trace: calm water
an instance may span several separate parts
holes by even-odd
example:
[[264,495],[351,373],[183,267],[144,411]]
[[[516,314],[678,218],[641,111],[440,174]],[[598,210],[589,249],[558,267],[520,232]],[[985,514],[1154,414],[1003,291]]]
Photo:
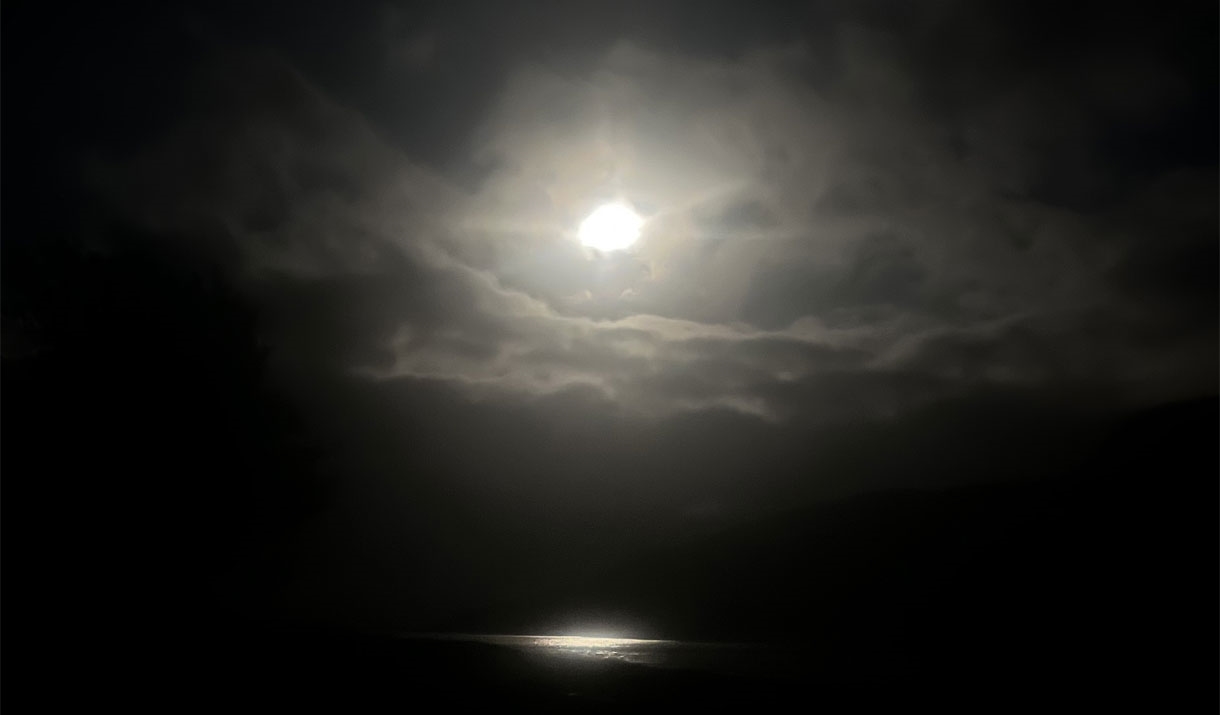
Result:
[[424,636],[429,639],[483,643],[510,648],[529,655],[561,662],[621,662],[653,667],[748,675],[769,674],[775,675],[799,667],[800,658],[790,649],[758,644],[730,643],[706,643],[671,640],[562,635],[445,634]]
[[689,645],[677,641],[603,637],[526,635],[483,635],[469,636],[470,640],[505,646],[532,653],[561,658],[578,659],[614,660],[644,665],[661,666],[673,663],[684,649],[689,649]]

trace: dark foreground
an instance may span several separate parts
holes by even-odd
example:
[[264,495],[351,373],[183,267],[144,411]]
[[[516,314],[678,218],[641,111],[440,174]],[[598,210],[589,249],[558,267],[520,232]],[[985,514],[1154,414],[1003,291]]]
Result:
[[[798,652],[776,672],[732,675],[708,670],[656,667],[599,659],[569,659],[542,656],[488,643],[378,638],[281,632],[254,638],[247,632],[237,637],[216,629],[199,637],[188,654],[183,652],[181,640],[122,644],[109,653],[105,648],[70,646],[79,656],[60,661],[60,680],[41,684],[42,707],[90,707],[102,704],[121,706],[124,712],[245,712],[249,711],[364,712],[426,712],[500,709],[551,712],[681,711],[751,711],[884,712],[899,708],[934,708],[939,712],[1067,712],[1125,703],[1146,706],[1174,702],[1182,693],[1148,689],[1146,683],[1090,679],[1042,683],[1017,673],[996,673],[994,678],[960,678],[953,673],[936,680],[871,682],[865,677],[844,679],[802,668]],[[780,646],[770,656],[785,653]]]
[[[1116,432],[1104,457],[1053,483],[878,498],[829,507],[731,535],[728,547],[714,540],[636,565],[635,581],[611,578],[610,583],[688,583],[681,597],[651,602],[674,625],[689,620],[688,634],[713,633],[715,625],[768,635],[750,640],[774,644],[741,651],[734,668],[712,667],[695,657],[657,667],[606,659],[556,658],[486,642],[393,638],[272,625],[218,612],[166,569],[174,560],[144,561],[140,571],[122,571],[108,540],[87,540],[110,570],[80,571],[64,567],[77,561],[47,561],[6,595],[4,685],[43,712],[116,708],[124,712],[388,712],[478,709],[591,712],[663,710],[874,712],[927,708],[940,712],[1064,712],[1112,710],[1162,712],[1214,711],[1217,679],[1216,401],[1208,400],[1141,417]],[[613,596],[629,604],[634,593],[628,588]],[[767,562],[776,551],[801,558]]]

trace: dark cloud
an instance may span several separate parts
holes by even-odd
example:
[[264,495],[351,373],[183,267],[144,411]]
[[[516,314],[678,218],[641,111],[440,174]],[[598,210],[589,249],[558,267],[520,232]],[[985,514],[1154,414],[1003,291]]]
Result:
[[[596,565],[692,521],[707,523],[856,491],[1030,476],[1066,447],[1049,435],[1109,410],[1216,392],[1216,64],[1197,14],[1072,5],[832,3],[749,6],[739,3],[412,3],[294,9],[198,8],[158,20],[183,45],[148,79],[127,72],[127,52],[101,52],[107,66],[80,72],[103,80],[96,128],[85,113],[59,104],[46,128],[20,119],[39,149],[18,148],[20,166],[70,161],[83,232],[104,245],[104,226],[134,226],[199,262],[214,263],[256,309],[274,377],[337,447],[350,503],[324,529],[352,529],[373,574],[422,610],[523,581],[585,559]],[[575,241],[576,226],[600,201],[631,202],[648,219],[640,243],[628,254],[599,254]],[[986,456],[1036,445],[1048,445],[998,468]],[[330,554],[324,573],[359,571],[345,554]],[[119,107],[130,105],[138,126],[114,128]],[[85,148],[59,157],[60,136]]]
[[[573,18],[566,37],[548,31],[567,11],[529,4],[510,15],[555,45],[519,47],[488,39],[483,57],[505,56],[493,71],[455,60],[499,21],[493,11],[458,33],[447,10],[391,9],[372,49],[345,48],[340,63],[310,80],[289,58],[313,56],[306,46],[286,40],[277,53],[226,53],[200,73],[197,110],[136,159],[97,174],[130,215],[152,227],[227,244],[268,312],[285,360],[387,379],[404,375],[526,397],[584,386],[623,408],[656,415],[715,406],[773,420],[810,408],[779,397],[796,381],[847,374],[853,382],[884,381],[879,365],[970,384],[1075,380],[1091,361],[1132,366],[1148,359],[1132,328],[1148,319],[1148,299],[1198,310],[1215,288],[1202,269],[1207,212],[1192,220],[1155,199],[1162,176],[1149,167],[1123,174],[1124,155],[1102,151],[1114,125],[1163,126],[1194,100],[1199,74],[1151,51],[1122,54],[1131,19],[1108,21],[1081,36],[1101,39],[1072,46],[1075,17],[1046,29],[1047,53],[1031,57],[1016,31],[1042,16],[934,6],[912,11],[908,32],[885,14],[832,8],[812,33],[792,34],[764,12],[759,21],[774,34],[742,42],[660,46],[645,34],[594,26]],[[616,195],[652,207],[644,241],[633,255],[591,255],[572,241],[573,227],[598,198]],[[477,123],[450,127],[445,161],[430,155],[393,122],[452,115]],[[415,84],[425,81],[482,90],[478,110]],[[410,112],[366,101],[364,94],[413,96],[429,110]],[[1081,204],[1054,187],[1095,196],[1155,196],[1125,204]],[[338,82],[346,62],[367,63],[372,79],[354,85]],[[378,76],[414,76],[400,93],[384,92]],[[1099,312],[1115,332],[1103,340],[1085,327]],[[1214,172],[1192,169],[1196,187],[1214,184]],[[1131,370],[1103,372],[1122,390]],[[1126,94],[1115,89],[1114,73],[1135,85]],[[1189,213],[1204,200],[1182,199]]]

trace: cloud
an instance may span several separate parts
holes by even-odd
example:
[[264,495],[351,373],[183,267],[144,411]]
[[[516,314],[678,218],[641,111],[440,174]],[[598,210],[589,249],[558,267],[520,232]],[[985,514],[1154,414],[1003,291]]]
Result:
[[[153,229],[184,236],[230,258],[266,309],[282,361],[380,382],[406,378],[447,383],[473,398],[542,396],[587,389],[613,408],[653,416],[725,409],[771,422],[888,416],[964,390],[1103,380],[1118,390],[1144,390],[1171,371],[1190,365],[1184,383],[1211,381],[1190,357],[1215,330],[1196,320],[1180,322],[1175,337],[1152,343],[1147,329],[1215,296],[1215,280],[1194,269],[1215,251],[1202,230],[1212,214],[1191,216],[1215,182],[1214,169],[1109,181],[1110,160],[1096,153],[1095,139],[1115,121],[1160,121],[1168,102],[1151,85],[1185,101],[1187,81],[1157,62],[1134,59],[1142,93],[1116,98],[1112,82],[1079,96],[1110,51],[1069,58],[1061,78],[1007,63],[984,43],[953,56],[980,55],[980,64],[947,66],[935,42],[964,18],[936,9],[907,34],[869,16],[836,19],[814,35],[753,44],[725,56],[625,39],[597,43],[569,65],[526,56],[505,65],[477,125],[453,144],[453,162],[413,158],[382,118],[345,106],[274,53],[227,57],[202,76],[199,104],[185,121],[130,163],[98,170],[115,204]],[[572,233],[586,212],[610,197],[631,202],[648,218],[636,252],[601,256],[579,246]],[[387,71],[442,76],[469,71],[445,62],[453,36],[441,17],[437,26],[390,42]],[[997,14],[980,19],[982,36],[1011,39]]]
[[[533,3],[388,9],[368,16],[344,6],[322,53],[304,25],[267,21],[243,35],[257,50],[214,41],[162,131],[127,149],[95,154],[87,175],[98,212],[172,242],[177,249],[222,265],[255,308],[277,386],[285,387],[319,434],[338,493],[308,563],[316,579],[385,601],[384,612],[478,606],[488,593],[517,593],[574,563],[591,570],[673,536],[852,492],[1045,475],[1087,444],[1080,426],[1105,411],[1216,391],[1217,332],[1214,78],[1175,50],[1182,28],[1171,22],[1140,35],[1141,16],[1021,5],[840,3],[769,5],[622,3]],[[573,234],[587,212],[606,199],[629,201],[647,221],[635,251],[603,255],[583,249]],[[162,364],[163,374],[190,381],[189,371]]]

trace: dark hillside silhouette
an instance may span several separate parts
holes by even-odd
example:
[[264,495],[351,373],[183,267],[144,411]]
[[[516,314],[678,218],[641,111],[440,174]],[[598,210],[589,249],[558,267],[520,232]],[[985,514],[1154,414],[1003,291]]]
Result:
[[[326,488],[302,426],[265,378],[266,347],[258,342],[257,317],[218,272],[188,264],[147,237],[123,233],[98,251],[63,243],[6,245],[4,290],[5,358],[3,365],[3,495],[6,564],[23,576],[8,583],[6,641],[11,649],[36,648],[40,668],[68,659],[81,640],[121,643],[109,656],[134,667],[179,669],[178,658],[205,659],[181,638],[186,633],[264,619],[258,605],[273,596],[289,562],[293,531],[323,504]],[[36,660],[23,656],[9,673],[17,677]],[[114,672],[99,663],[99,681]]]
[[811,681],[825,684],[899,683],[935,691],[1021,692],[1022,703],[1059,693],[1085,703],[1104,697],[1162,703],[1189,694],[1159,692],[1151,684],[1209,677],[1220,665],[1211,641],[1219,625],[1215,606],[1220,592],[1215,511],[1220,495],[1216,434],[1220,433],[1220,403],[1214,397],[1142,411],[1111,424],[1105,442],[1088,458],[1033,482],[872,494],[781,514],[634,558],[550,603],[518,603],[520,613],[561,611],[576,604],[602,604],[673,626],[675,636],[791,643],[807,666]]

